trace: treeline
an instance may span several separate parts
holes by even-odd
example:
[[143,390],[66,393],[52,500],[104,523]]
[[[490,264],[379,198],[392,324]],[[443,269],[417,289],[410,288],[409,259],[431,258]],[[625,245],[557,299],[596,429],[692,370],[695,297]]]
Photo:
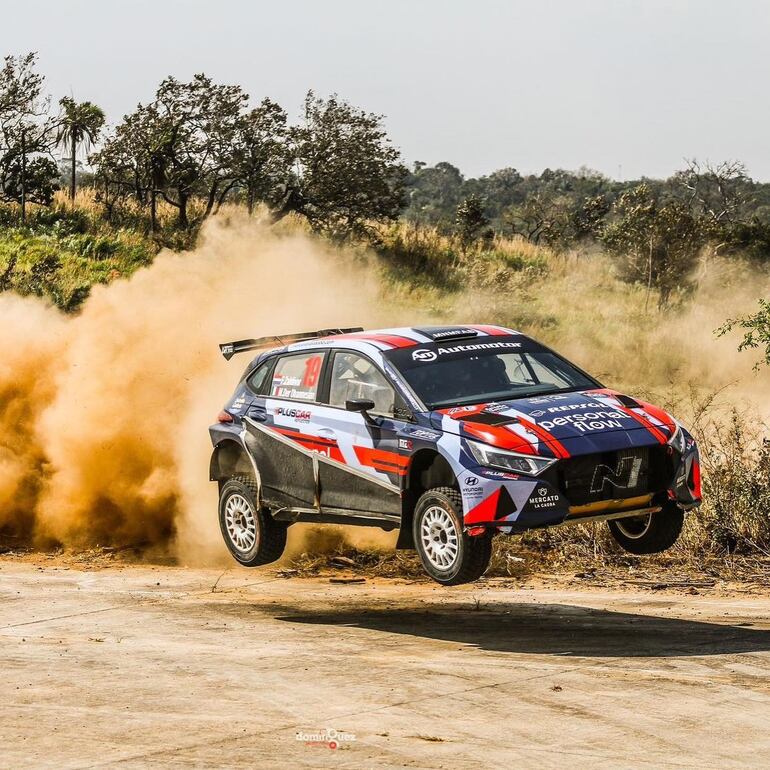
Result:
[[407,182],[409,200],[404,215],[410,221],[456,233],[463,238],[514,234],[534,243],[561,250],[595,242],[615,256],[621,277],[647,285],[659,291],[659,304],[665,307],[675,289],[687,291],[697,258],[706,246],[723,255],[737,254],[759,261],[770,261],[770,185],[752,181],[742,163],[730,161],[714,164],[691,161],[667,180],[644,179],[625,182],[614,181],[597,172],[583,168],[577,172],[546,169],[541,175],[522,175],[514,168],[503,169],[483,177],[466,179],[457,168],[446,162],[430,167],[417,163]]
[[[48,206],[68,167],[70,195],[75,198],[78,155],[99,140],[99,150],[87,156],[88,171],[81,180],[93,187],[107,221],[119,223],[126,210],[140,209],[145,212],[151,233],[158,229],[158,205],[161,201],[177,210],[176,225],[181,229],[193,228],[228,201],[241,201],[251,210],[259,203],[267,206],[275,220],[293,212],[306,218],[314,229],[339,237],[364,234],[372,222],[397,218],[403,207],[406,170],[382,127],[381,116],[360,110],[335,96],[325,99],[307,93],[299,123],[290,125],[285,109],[267,97],[254,106],[239,85],[219,85],[202,73],[187,83],[166,77],[149,103],[139,105],[112,129],[104,130],[104,113],[92,103],[61,99],[58,114],[51,114],[51,99],[44,95],[44,78],[36,69],[36,54],[6,57],[0,76],[0,200],[19,205],[22,222],[29,202]],[[57,150],[69,156],[55,163]]]
[[157,243],[181,243],[162,231],[159,209],[175,211],[171,228],[191,239],[200,223],[228,202],[239,202],[251,211],[263,205],[276,221],[292,212],[304,218],[314,230],[336,238],[365,237],[376,242],[381,233],[377,225],[400,218],[418,225],[430,225],[465,249],[472,243],[479,253],[499,236],[514,236],[560,251],[586,244],[599,246],[614,257],[619,276],[655,291],[660,308],[688,292],[698,256],[707,248],[724,255],[739,254],[758,261],[770,261],[770,185],[756,183],[738,161],[704,165],[693,160],[667,180],[614,181],[592,170],[547,170],[538,175],[524,175],[510,167],[479,178],[466,178],[449,162],[406,168],[376,114],[365,112],[337,97],[321,98],[309,91],[298,121],[292,124],[284,107],[267,98],[255,104],[239,85],[222,85],[202,73],[185,83],[170,76],[161,82],[149,103],[141,104],[110,128],[99,105],[62,98],[54,110],[34,54],[6,57],[0,75],[0,201],[11,205],[0,211],[0,221],[27,221],[29,204],[50,207],[57,189],[65,186],[74,202],[78,183],[91,187],[103,222],[148,232]]

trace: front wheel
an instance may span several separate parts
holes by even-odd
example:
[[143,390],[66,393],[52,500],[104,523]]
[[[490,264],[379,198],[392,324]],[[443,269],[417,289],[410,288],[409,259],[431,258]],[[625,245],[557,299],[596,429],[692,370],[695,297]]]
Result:
[[221,531],[226,544],[231,553],[240,564],[251,567],[269,563],[279,559],[285,548],[287,536],[287,525],[272,518],[267,510],[258,506],[257,499],[257,486],[253,478],[246,476],[236,476],[226,481],[221,487],[219,503],[219,518]]
[[682,530],[684,519],[684,512],[673,503],[668,503],[659,512],[641,516],[612,520],[608,522],[609,529],[616,542],[627,552],[638,555],[643,555],[657,553],[667,550],[676,542]]
[[418,500],[414,513],[413,526],[414,543],[424,568],[431,578],[444,585],[454,585],[474,581],[483,575],[489,565],[492,549],[492,538],[488,533],[472,537],[463,531],[462,500],[458,490],[446,487],[439,487],[427,491]]

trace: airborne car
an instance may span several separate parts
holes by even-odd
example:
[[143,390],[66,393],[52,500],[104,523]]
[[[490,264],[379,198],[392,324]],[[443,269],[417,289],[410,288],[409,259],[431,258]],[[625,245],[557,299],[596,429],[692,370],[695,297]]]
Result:
[[225,359],[243,351],[263,349],[248,366],[210,433],[214,447],[209,476],[219,484],[219,520],[226,544],[237,561],[250,567],[278,560],[285,546],[288,525],[297,521],[365,525],[400,530],[397,548],[415,548],[429,576],[447,586],[478,579],[489,565],[492,535],[591,520],[606,520],[617,543],[633,554],[663,551],[677,541],[685,512],[701,503],[699,456],[693,437],[664,410],[607,388],[550,349],[518,332],[496,326],[470,325],[379,330],[335,329],[221,344]]

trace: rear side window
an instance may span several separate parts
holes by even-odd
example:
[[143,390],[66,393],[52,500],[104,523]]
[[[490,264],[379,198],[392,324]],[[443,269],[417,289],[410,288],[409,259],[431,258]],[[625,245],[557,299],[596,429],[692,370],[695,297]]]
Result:
[[258,395],[264,395],[267,391],[267,376],[271,367],[271,361],[267,361],[258,367],[249,377],[247,381],[252,391]]
[[276,363],[268,394],[273,397],[293,399],[311,402],[316,400],[325,353],[314,351],[305,353],[288,355],[279,358]]

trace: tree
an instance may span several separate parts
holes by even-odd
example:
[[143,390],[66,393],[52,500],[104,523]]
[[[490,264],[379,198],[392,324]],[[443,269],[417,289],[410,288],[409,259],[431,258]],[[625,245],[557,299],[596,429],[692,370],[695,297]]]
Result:
[[692,284],[692,276],[700,250],[706,241],[701,221],[694,217],[686,204],[676,200],[663,203],[653,196],[647,184],[642,184],[622,194],[613,208],[613,218],[603,231],[602,240],[608,251],[620,259],[621,278],[630,282],[647,285],[648,294],[654,287],[659,293],[659,308],[666,307],[675,288],[689,289]]
[[107,219],[111,221],[116,205],[132,195],[140,206],[149,205],[151,232],[157,229],[156,201],[159,190],[165,186],[165,161],[162,154],[163,148],[162,138],[152,132],[158,117],[153,107],[140,104],[134,112],[124,118],[104,144],[101,150],[88,159],[95,166],[99,200],[105,205]]
[[738,161],[725,161],[715,165],[707,162],[703,164],[694,159],[688,161],[686,170],[678,172],[674,175],[674,181],[682,187],[685,198],[695,214],[704,218],[713,231],[718,231],[744,220],[746,215],[746,205],[751,199],[750,181],[744,164]]
[[611,207],[609,200],[603,195],[597,195],[588,197],[578,201],[570,213],[570,223],[573,239],[580,240],[599,236],[602,230],[604,219],[609,212]]
[[442,226],[447,229],[453,222],[457,207],[461,203],[464,180],[460,170],[448,162],[440,162],[431,167],[418,162],[406,180],[406,188],[408,199],[408,206],[405,212],[406,219],[416,223]]
[[172,77],[166,78],[160,85],[152,102],[147,105],[140,104],[133,113],[127,116],[93,159],[106,198],[113,194],[117,195],[129,188],[141,204],[150,206],[152,227],[156,227],[156,200],[158,196],[178,209],[178,225],[183,228],[189,227],[188,205],[193,196],[200,196],[205,202],[205,218],[233,187],[233,152],[244,106],[249,98],[239,86],[219,85],[203,74],[197,74],[190,83],[183,83]]
[[721,327],[716,332],[718,336],[723,336],[737,326],[745,331],[743,339],[739,345],[738,350],[755,349],[764,348],[763,355],[763,360],[757,362],[754,368],[758,369],[763,363],[770,367],[770,300],[759,298],[759,311],[751,316],[729,320]]
[[6,56],[0,74],[0,199],[20,203],[22,221],[26,221],[26,209],[28,201],[48,205],[52,197],[58,170],[50,157],[52,146],[55,139],[52,132],[53,124],[48,114],[48,100],[43,95],[44,77],[36,71],[36,53],[29,53],[22,56]]
[[292,177],[274,214],[277,220],[292,211],[304,216],[315,230],[325,232],[335,237],[367,233],[372,221],[395,219],[402,208],[404,184],[407,171],[399,162],[400,154],[391,144],[382,126],[382,117],[356,108],[334,95],[327,100],[316,97],[312,91],[306,96],[302,124],[291,129],[290,138],[294,167]]
[[235,138],[239,117],[248,97],[239,86],[217,85],[205,74],[197,74],[190,83],[182,83],[171,77],[162,82],[157,92],[153,106],[156,117],[155,125],[151,126],[151,133],[157,137],[165,184],[160,195],[179,210],[179,227],[188,227],[187,209],[190,198],[196,194],[202,195],[206,202],[204,216],[210,214],[222,187],[231,176],[231,149]]
[[477,239],[489,224],[489,220],[486,216],[484,210],[484,203],[481,198],[475,195],[468,196],[458,207],[456,214],[456,231],[462,243],[467,246]]
[[286,112],[276,103],[265,98],[260,105],[246,113],[239,120],[232,149],[232,181],[220,197],[220,203],[231,188],[236,186],[244,191],[249,215],[253,212],[256,203],[274,201],[279,190],[285,190],[290,177],[291,155],[287,142],[288,133]]
[[63,97],[59,103],[62,111],[57,134],[57,143],[70,149],[71,159],[70,199],[74,203],[76,193],[76,182],[77,152],[79,145],[83,144],[88,152],[89,146],[96,141],[105,121],[105,115],[101,108],[88,101],[78,103],[69,97]]
[[520,235],[529,241],[536,244],[544,243],[553,246],[559,246],[566,242],[569,231],[570,220],[569,199],[555,190],[545,189],[540,192],[528,195],[521,205],[512,207],[504,213],[504,221],[514,234]]

